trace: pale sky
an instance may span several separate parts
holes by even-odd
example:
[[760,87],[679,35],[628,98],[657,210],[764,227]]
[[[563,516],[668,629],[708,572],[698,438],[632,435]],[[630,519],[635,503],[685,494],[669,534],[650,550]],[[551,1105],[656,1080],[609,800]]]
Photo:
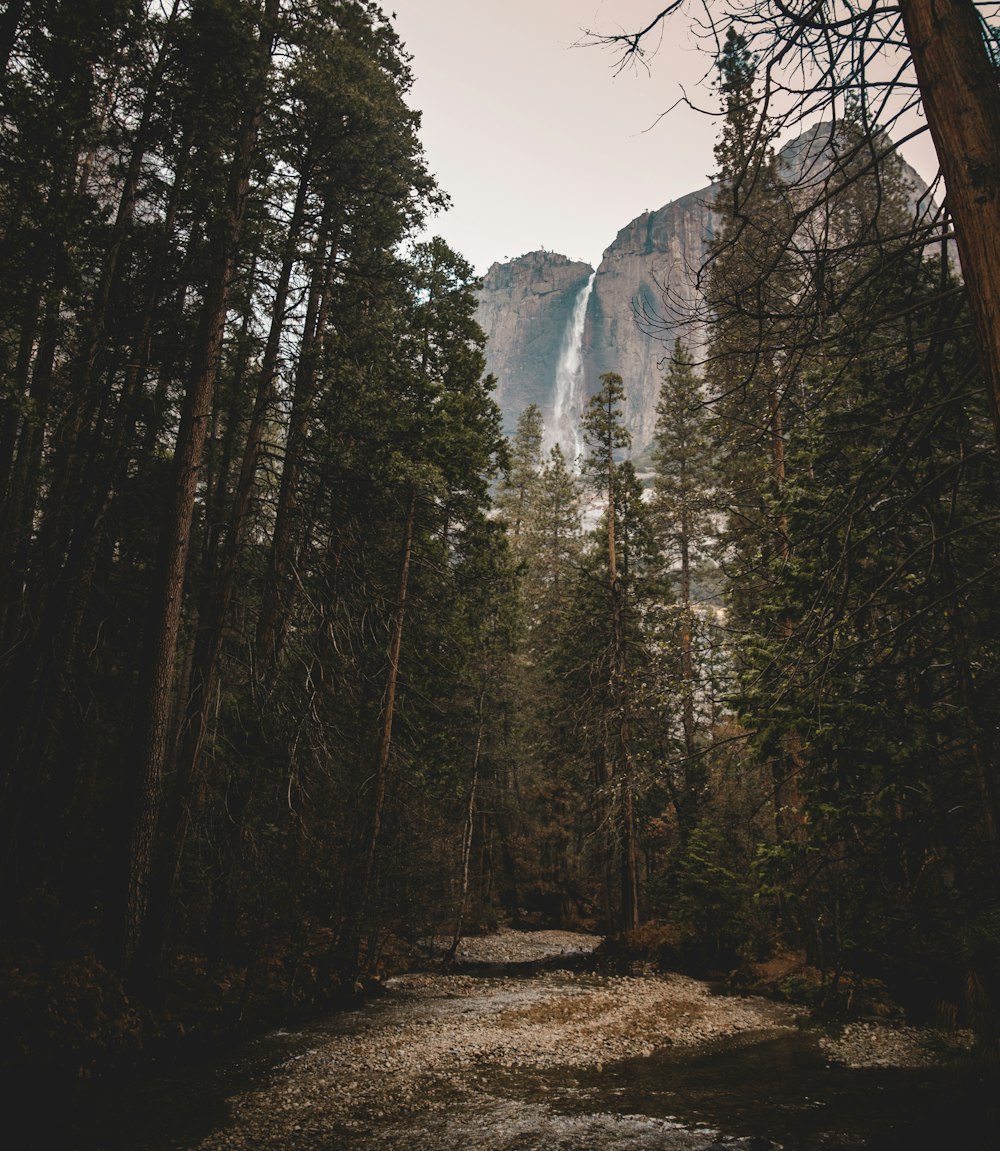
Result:
[[[409,102],[423,114],[421,137],[430,169],[454,205],[431,222],[429,232],[439,234],[483,274],[494,261],[502,262],[542,247],[595,265],[618,231],[647,209],[655,209],[710,182],[718,120],[680,105],[657,121],[685,92],[697,106],[714,112],[718,99],[704,78],[712,60],[689,39],[683,21],[672,22],[649,71],[629,69],[615,76],[613,53],[598,47],[579,47],[583,27],[606,32],[643,27],[662,6],[654,0],[384,0],[383,6],[412,57],[416,81]],[[926,179],[934,174],[925,146],[905,153]]]
[[651,73],[628,70],[615,77],[611,52],[595,47],[575,47],[585,27],[616,31],[656,12],[654,0],[385,0],[384,11],[397,13],[394,25],[412,57],[416,80],[410,102],[423,113],[421,136],[430,168],[452,199],[453,207],[430,225],[482,273],[492,264],[544,247],[595,265],[619,230],[636,216],[706,184],[713,165],[714,121],[681,108],[648,132],[658,115],[680,95],[679,80],[694,87],[711,61],[682,41],[663,48]]

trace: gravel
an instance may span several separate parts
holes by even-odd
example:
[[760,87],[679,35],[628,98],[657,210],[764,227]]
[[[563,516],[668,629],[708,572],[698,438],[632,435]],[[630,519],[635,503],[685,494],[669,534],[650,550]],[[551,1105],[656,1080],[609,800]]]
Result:
[[[347,1033],[316,1030],[315,1044],[280,1067],[269,1084],[231,1099],[228,1124],[196,1145],[203,1150],[316,1151],[345,1146],[451,1148],[463,1114],[473,1126],[491,1127],[497,1148],[528,1146],[502,1116],[514,1103],[497,1095],[497,1083],[509,1069],[587,1068],[600,1071],[613,1062],[650,1055],[662,1048],[691,1049],[723,1038],[776,1035],[796,1028],[794,1009],[762,998],[714,996],[704,983],[677,974],[632,976],[581,974],[549,969],[526,978],[416,972],[387,981],[387,997],[359,1014]],[[861,1024],[845,1028],[840,1038],[821,1041],[830,1059],[853,1066],[918,1065],[933,1058],[933,1045],[914,1029]],[[587,953],[598,944],[598,938],[559,932],[507,933],[465,941],[458,959],[471,964],[522,963]],[[666,1146],[663,1133],[639,1126],[634,1145]],[[619,1146],[595,1133],[594,1146]],[[687,1147],[679,1134],[668,1146]],[[590,1135],[573,1145],[590,1146]]]
[[459,964],[490,965],[509,965],[531,963],[544,963],[559,959],[569,959],[592,954],[603,941],[602,936],[563,931],[546,931],[528,932],[506,929],[489,935],[464,938],[460,943],[455,957]]
[[[268,1085],[230,1100],[230,1123],[198,1144],[202,1149],[329,1147],[376,1130],[428,1129],[439,1117],[492,1099],[491,1086],[498,1073],[513,1068],[602,1068],[608,1063],[651,1054],[660,1047],[690,1047],[745,1032],[775,1032],[794,1027],[792,1010],[764,999],[715,998],[700,982],[680,975],[630,977],[584,974],[552,970],[533,975],[530,979],[502,976],[486,978],[465,974],[412,973],[387,981],[388,998],[362,1014],[355,1034],[317,1034],[317,1045],[288,1061]],[[526,963],[587,953],[600,939],[560,932],[506,933],[465,942],[460,960],[471,963]]]
[[970,1030],[958,1030],[950,1032],[887,1023],[861,1022],[846,1025],[838,1037],[820,1039],[819,1045],[830,1061],[852,1068],[877,1067],[919,1068],[933,1066],[941,1062],[943,1056],[954,1055],[958,1051],[970,1051],[975,1045],[975,1037]]

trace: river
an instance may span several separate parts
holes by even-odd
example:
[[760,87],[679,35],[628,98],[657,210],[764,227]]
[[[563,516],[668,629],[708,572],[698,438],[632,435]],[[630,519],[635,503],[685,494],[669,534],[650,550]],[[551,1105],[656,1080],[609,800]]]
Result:
[[33,1136],[16,1145],[56,1151],[341,1151],[449,1151],[466,1147],[490,1151],[761,1151],[779,1147],[791,1151],[992,1151],[998,1141],[997,1081],[958,1054],[937,1066],[848,1068],[832,1062],[816,1034],[796,1028],[788,1009],[762,1001],[714,996],[702,985],[678,976],[624,977],[551,971],[531,976],[422,975],[395,981],[385,996],[363,1008],[291,1030],[274,1032],[227,1054],[124,1085],[91,1086],[70,1105],[39,1110]]

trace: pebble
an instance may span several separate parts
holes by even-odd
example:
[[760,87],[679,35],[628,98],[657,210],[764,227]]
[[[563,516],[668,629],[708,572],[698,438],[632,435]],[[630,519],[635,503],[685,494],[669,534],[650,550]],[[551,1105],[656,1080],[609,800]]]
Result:
[[830,1061],[852,1068],[875,1067],[904,1067],[915,1068],[933,1066],[940,1061],[942,1050],[971,1050],[975,1045],[975,1037],[971,1031],[959,1030],[947,1032],[893,1024],[862,1022],[847,1024],[838,1036],[821,1038],[820,1045]]
[[[327,1035],[267,1084],[233,1098],[229,1124],[196,1144],[200,1151],[228,1151],[245,1144],[259,1151],[318,1150],[334,1145],[336,1132],[367,1132],[372,1122],[406,1125],[408,1116],[436,1115],[460,1101],[487,1098],[496,1070],[586,1068],[602,1072],[611,1062],[653,1055],[658,1048],[692,1048],[739,1033],[791,1030],[796,1026],[792,1008],[763,999],[714,996],[700,981],[676,974],[633,977],[544,972],[529,979],[492,976],[488,981],[463,974],[413,973],[387,981],[398,1002],[381,1008],[386,1021],[373,1017],[360,1035]],[[884,1029],[865,1024],[846,1028],[838,1040],[823,1040],[829,1058],[856,1066],[880,1065],[863,1059],[895,1058],[908,1067],[922,1048],[915,1036],[899,1028],[890,1040]],[[505,955],[503,962],[519,962],[517,933],[501,933],[499,937],[467,941],[472,955]],[[594,936],[565,940],[566,933],[532,933],[549,937],[544,946],[594,948]],[[523,943],[534,959],[541,945],[533,936]]]

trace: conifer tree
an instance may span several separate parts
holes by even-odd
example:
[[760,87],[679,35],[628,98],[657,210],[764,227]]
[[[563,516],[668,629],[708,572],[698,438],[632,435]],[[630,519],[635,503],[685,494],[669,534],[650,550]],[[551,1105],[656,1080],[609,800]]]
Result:
[[501,483],[495,504],[507,521],[511,540],[516,552],[526,554],[524,539],[528,531],[531,512],[537,501],[537,492],[542,463],[543,418],[540,408],[535,404],[531,404],[519,415],[515,433],[511,443],[510,470]]
[[[1000,279],[996,250],[1000,221],[1000,166],[996,159],[1000,145],[1000,114],[995,53],[995,29],[975,0],[905,0],[874,10],[846,7],[823,0],[789,4],[784,0],[732,0],[708,15],[708,27],[717,35],[722,24],[744,19],[767,64],[769,100],[780,93],[789,98],[786,120],[802,120],[822,110],[835,115],[845,97],[863,98],[876,90],[875,112],[883,118],[882,128],[890,131],[903,112],[918,111],[927,124],[947,190],[956,243],[968,289],[976,339],[984,370],[986,399],[996,435],[1000,438],[1000,326],[997,322]],[[661,35],[662,22],[688,8],[679,0],[664,8],[640,31],[623,31],[598,39],[621,48],[622,62],[644,53],[647,38]],[[873,83],[871,71],[889,65],[889,79],[880,72]],[[809,71],[810,83],[801,85],[802,67]],[[940,243],[940,229],[932,240],[922,242]]]
[[717,68],[724,121],[715,151],[719,189],[715,206],[721,218],[707,266],[705,288],[710,327],[708,363],[709,385],[719,421],[719,434],[730,510],[725,535],[728,562],[735,572],[733,609],[739,614],[743,600],[752,612],[752,589],[762,572],[761,561],[772,553],[787,555],[790,545],[779,505],[786,476],[785,449],[795,365],[787,350],[787,301],[794,297],[794,274],[789,265],[789,242],[794,226],[792,206],[771,145],[771,127],[759,108],[756,90],[756,62],[749,51],[745,36],[730,26]]
[[695,568],[708,549],[713,530],[714,453],[710,427],[711,418],[691,356],[678,337],[661,387],[654,438],[653,464],[654,468],[652,515],[660,547],[675,574],[680,624],[682,722],[685,757],[691,765],[696,748],[696,698],[699,676],[695,663],[697,617],[692,582]]
[[[526,887],[521,890],[525,905],[544,915],[547,922],[563,922],[586,912],[588,887],[580,846],[586,809],[592,798],[581,782],[581,762],[586,762],[575,719],[576,685],[567,674],[564,640],[575,625],[574,611],[583,546],[580,484],[567,466],[560,445],[554,445],[537,475],[532,471],[520,534],[510,541],[519,561],[517,641],[514,646],[515,702],[511,715],[512,744],[516,752],[516,785],[521,825],[520,854]],[[515,436],[513,457],[516,461],[521,441]]]
[[[959,931],[935,867],[916,873],[911,865],[934,838],[955,871],[951,898],[962,904],[996,865],[994,769],[985,767],[977,698],[964,674],[968,612],[980,613],[982,634],[992,633],[988,610],[971,589],[982,579],[972,555],[989,564],[976,524],[996,498],[979,487],[971,457],[986,450],[990,432],[969,407],[966,385],[976,370],[960,350],[960,301],[947,291],[948,269],[924,262],[912,243],[898,164],[867,169],[865,135],[857,117],[841,126],[841,160],[829,179],[828,216],[819,229],[830,245],[816,252],[818,291],[798,303],[806,332],[822,318],[822,353],[802,376],[803,417],[790,454],[796,479],[788,485],[785,509],[797,547],[760,605],[743,694],[743,712],[759,754],[772,757],[794,738],[807,823],[798,837],[767,856],[766,875],[795,897],[785,905],[785,917],[821,965],[835,969],[847,959],[847,938],[859,954],[939,965],[939,932]],[[960,810],[952,789],[978,791],[976,826],[960,830],[938,814]],[[916,905],[935,908],[936,925],[915,949],[909,931],[922,915]],[[940,710],[950,698],[964,717],[957,727]],[[975,840],[980,865],[970,867],[962,845]],[[970,584],[961,593],[954,579],[957,561]],[[867,236],[862,256],[852,241]],[[794,618],[790,631],[773,623]],[[941,751],[945,729],[950,751]],[[919,777],[918,792],[905,791]]]
[[[793,427],[797,361],[791,350],[789,300],[796,299],[799,270],[792,260],[795,216],[790,192],[782,180],[771,143],[772,128],[756,97],[756,64],[743,33],[730,26],[717,67],[724,118],[716,153],[720,189],[715,203],[722,220],[707,264],[706,301],[710,316],[708,372],[717,423],[726,517],[718,542],[720,565],[727,578],[728,621],[735,638],[734,653],[738,669],[746,662],[745,647],[763,621],[756,613],[769,592],[768,583],[791,557],[792,544],[783,507],[787,478],[787,441]],[[793,835],[799,821],[794,739],[771,760],[775,835]],[[768,624],[784,636],[794,624],[790,616],[772,617]]]
[[[623,579],[619,515],[622,475],[617,453],[629,447],[632,440],[624,422],[623,407],[625,396],[622,378],[613,372],[601,376],[602,389],[592,397],[583,416],[582,429],[588,452],[583,472],[604,505],[604,557],[610,626],[607,655],[608,714],[602,723],[601,747],[595,750],[597,792],[606,793],[608,805],[608,831],[620,836],[620,897],[617,923],[624,931],[638,926],[638,869],[636,844],[635,777],[632,747],[631,708],[626,647],[626,597]],[[607,853],[608,902],[611,907],[611,849]]]
[[[289,960],[302,996],[322,995],[371,963],[387,917],[418,916],[407,877],[445,848],[469,810],[437,802],[471,771],[479,797],[499,757],[493,752],[501,662],[485,639],[509,576],[498,529],[485,514],[502,448],[467,266],[440,243],[401,257],[407,240],[442,196],[426,169],[406,93],[413,77],[394,30],[375,7],[352,0],[54,4],[25,0],[0,25],[7,68],[0,139],[1,211],[6,278],[0,289],[0,585],[0,680],[6,700],[0,809],[5,869],[2,892],[13,925],[31,905],[120,977],[126,952],[138,974],[172,979],[179,939],[203,962],[244,973],[228,985],[250,1006],[262,991],[248,954]],[[453,910],[443,877],[420,892],[429,914]],[[405,764],[409,799],[428,819],[407,833],[398,796]],[[298,958],[319,939],[325,948],[304,988]]]

